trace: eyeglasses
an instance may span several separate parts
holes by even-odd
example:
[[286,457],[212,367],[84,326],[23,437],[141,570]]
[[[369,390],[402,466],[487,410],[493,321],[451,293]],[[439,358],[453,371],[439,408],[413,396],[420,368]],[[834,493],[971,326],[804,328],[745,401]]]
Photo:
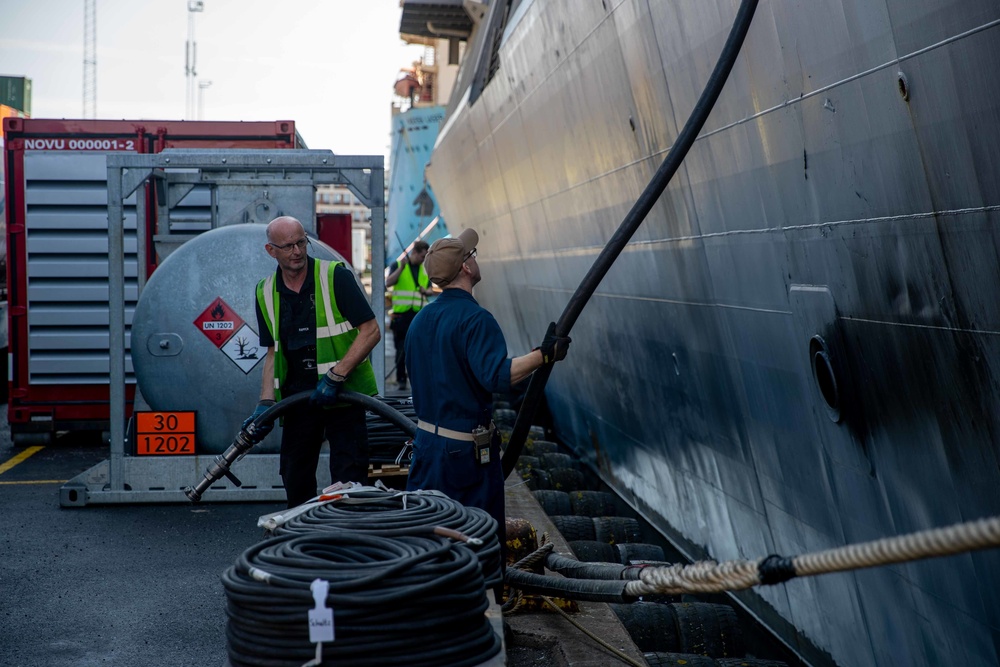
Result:
[[292,243],[280,245],[272,243],[268,243],[275,249],[284,252],[290,252],[294,247],[300,250],[304,250],[310,242],[309,238],[304,238]]
[[477,257],[477,249],[475,248],[467,254],[463,259],[463,262],[468,260],[469,258],[473,258]]

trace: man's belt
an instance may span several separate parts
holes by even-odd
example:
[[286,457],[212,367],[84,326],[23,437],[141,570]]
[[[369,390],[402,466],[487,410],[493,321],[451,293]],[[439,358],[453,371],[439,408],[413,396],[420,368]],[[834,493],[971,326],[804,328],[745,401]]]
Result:
[[417,427],[422,430],[451,439],[470,442],[474,441],[473,435],[469,432],[462,432],[435,425],[418,419]]

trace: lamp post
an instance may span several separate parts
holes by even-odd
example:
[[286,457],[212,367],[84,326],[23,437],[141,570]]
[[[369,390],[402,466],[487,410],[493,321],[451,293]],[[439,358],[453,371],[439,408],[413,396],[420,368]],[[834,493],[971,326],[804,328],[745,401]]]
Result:
[[188,0],[187,6],[188,16],[188,38],[186,42],[186,64],[185,71],[187,79],[186,84],[186,98],[185,119],[191,120],[195,112],[194,88],[196,76],[196,45],[194,33],[194,15],[204,11],[204,0]]
[[212,85],[212,80],[203,80],[198,82],[198,113],[197,117],[200,121],[204,119],[204,91]]

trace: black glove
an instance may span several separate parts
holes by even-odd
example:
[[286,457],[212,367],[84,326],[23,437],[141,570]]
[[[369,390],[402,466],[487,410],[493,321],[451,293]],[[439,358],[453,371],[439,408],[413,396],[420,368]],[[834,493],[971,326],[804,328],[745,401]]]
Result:
[[310,397],[309,401],[312,406],[316,407],[331,406],[336,402],[338,395],[344,384],[344,379],[340,376],[335,375],[331,369],[320,378],[316,388]]
[[251,429],[251,425],[258,417],[275,404],[275,400],[265,399],[260,401],[255,408],[253,414],[244,421],[242,425],[243,430],[255,444],[260,442],[270,433],[273,428],[274,424],[273,420],[268,422],[259,424]]
[[569,336],[557,336],[555,332],[556,326],[556,322],[551,322],[547,330],[542,343],[538,348],[542,353],[544,363],[549,364],[563,360],[566,356],[571,339]]

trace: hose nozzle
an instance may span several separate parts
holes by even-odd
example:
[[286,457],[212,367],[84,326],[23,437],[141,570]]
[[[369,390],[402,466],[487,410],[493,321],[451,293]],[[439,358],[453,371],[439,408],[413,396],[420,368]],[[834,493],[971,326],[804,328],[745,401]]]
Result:
[[183,492],[193,503],[201,500],[203,494],[216,482],[223,477],[227,478],[237,487],[243,486],[241,482],[230,470],[232,464],[246,453],[256,444],[246,429],[241,429],[230,447],[222,454],[216,457],[206,470],[204,477],[195,487],[186,487]]

